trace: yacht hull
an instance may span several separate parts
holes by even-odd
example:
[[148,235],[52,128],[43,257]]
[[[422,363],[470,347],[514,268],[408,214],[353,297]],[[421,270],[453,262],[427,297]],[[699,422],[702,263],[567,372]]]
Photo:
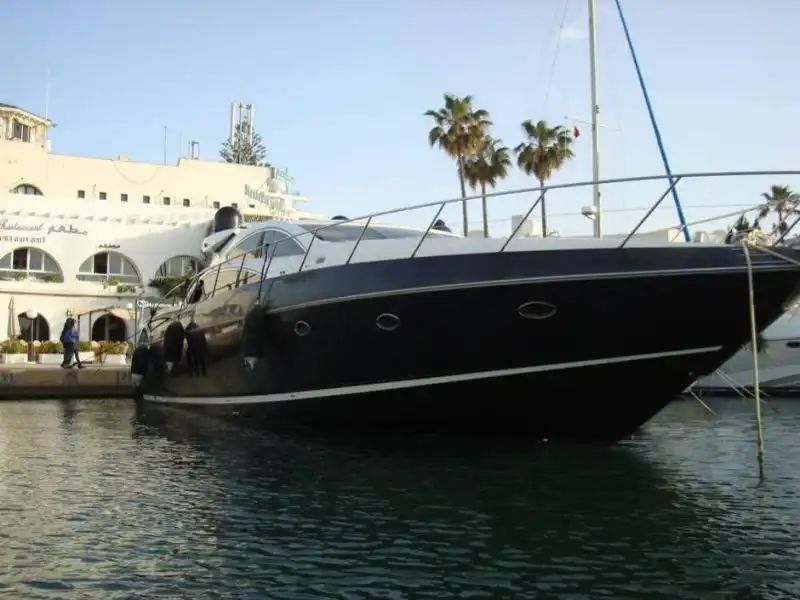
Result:
[[[262,352],[248,358],[242,344],[243,315],[254,308],[245,301],[257,297],[251,285],[234,290],[224,302],[231,310],[214,309],[218,319],[199,319],[208,341],[205,375],[191,375],[185,362],[178,362],[167,375],[164,368],[150,368],[139,388],[144,400],[179,406],[276,428],[399,428],[412,430],[513,434],[557,441],[617,441],[635,432],[694,380],[712,371],[732,356],[749,337],[747,275],[739,248],[728,247],[569,250],[430,257],[316,269],[265,281],[266,302]],[[768,255],[754,262],[757,326],[762,330],[781,315],[784,304],[794,297],[800,268]]]

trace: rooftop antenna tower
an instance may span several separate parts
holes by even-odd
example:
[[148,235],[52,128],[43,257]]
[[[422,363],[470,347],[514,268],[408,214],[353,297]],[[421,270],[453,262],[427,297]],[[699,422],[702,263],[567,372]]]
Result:
[[252,143],[254,130],[254,108],[252,104],[245,104],[241,101],[236,101],[231,104],[229,135],[229,141],[232,145],[237,132],[246,139],[248,143]]

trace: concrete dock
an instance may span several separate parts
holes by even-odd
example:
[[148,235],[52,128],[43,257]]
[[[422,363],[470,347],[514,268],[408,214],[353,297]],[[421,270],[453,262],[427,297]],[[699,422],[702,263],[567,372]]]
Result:
[[98,398],[132,398],[133,394],[129,366],[87,363],[83,369],[64,369],[57,365],[26,364],[22,365],[0,365],[0,400],[59,399],[82,398],[87,399]]

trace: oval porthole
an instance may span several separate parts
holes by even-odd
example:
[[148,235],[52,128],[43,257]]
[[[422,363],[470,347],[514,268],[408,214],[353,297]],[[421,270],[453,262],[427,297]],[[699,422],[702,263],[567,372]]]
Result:
[[792,341],[786,343],[786,346],[791,349],[796,349],[800,348],[800,342],[798,341]]
[[531,301],[522,304],[517,308],[517,312],[520,317],[531,320],[541,320],[549,318],[556,314],[557,310],[556,306],[547,302],[535,301]]
[[305,321],[301,320],[297,321],[294,327],[294,333],[298,336],[303,337],[309,334],[311,330],[311,326]]
[[400,324],[400,318],[394,314],[386,313],[382,313],[377,317],[375,322],[377,327],[382,330],[387,331],[393,331],[399,328]]

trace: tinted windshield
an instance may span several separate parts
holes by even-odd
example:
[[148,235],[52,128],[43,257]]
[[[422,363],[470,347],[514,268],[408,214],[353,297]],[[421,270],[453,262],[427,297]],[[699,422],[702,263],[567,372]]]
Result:
[[[316,237],[323,241],[336,242],[357,241],[361,235],[363,225],[355,223],[338,225],[326,228],[316,232]],[[363,235],[362,240],[377,240],[411,238],[420,238],[424,231],[387,226],[371,225]],[[454,237],[432,229],[428,235],[432,237]],[[318,224],[299,224],[309,232],[321,226]]]

